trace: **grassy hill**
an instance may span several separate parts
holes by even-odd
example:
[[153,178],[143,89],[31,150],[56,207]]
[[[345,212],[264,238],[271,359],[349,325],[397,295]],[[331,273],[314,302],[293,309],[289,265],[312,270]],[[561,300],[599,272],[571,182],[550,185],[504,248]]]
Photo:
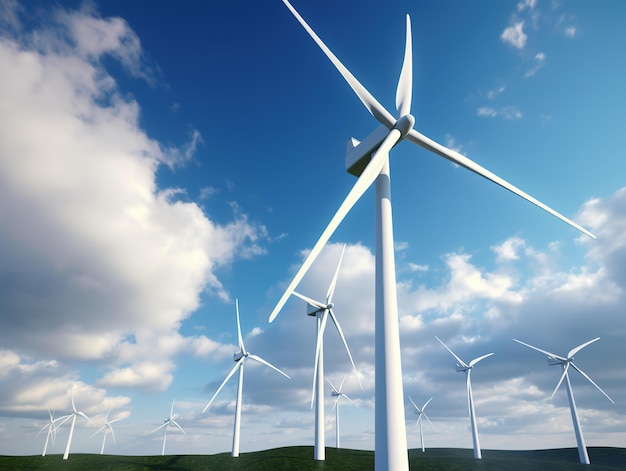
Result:
[[[71,471],[85,470],[98,471],[128,470],[133,471],[190,471],[194,470],[221,471],[361,471],[374,469],[374,452],[368,451],[326,448],[326,462],[313,461],[313,447],[303,447],[280,448],[243,454],[238,458],[233,458],[227,453],[212,455],[134,456],[72,454],[67,461],[62,461],[62,455],[36,456],[0,456],[0,471],[32,471],[41,470],[54,471],[58,470]],[[575,470],[600,471],[626,470],[626,448],[590,447],[588,450],[592,466],[580,465],[576,448],[532,451],[511,451],[483,450],[483,460],[474,460],[472,449],[429,449],[423,454],[420,450],[409,450],[410,469],[425,471],[565,471]]]

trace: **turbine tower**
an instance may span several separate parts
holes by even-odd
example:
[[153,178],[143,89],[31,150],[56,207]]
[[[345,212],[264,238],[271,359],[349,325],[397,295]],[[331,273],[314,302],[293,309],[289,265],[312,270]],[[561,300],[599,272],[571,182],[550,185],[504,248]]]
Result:
[[466,381],[468,404],[469,414],[472,434],[475,459],[481,459],[482,457],[479,441],[479,439],[472,391],[471,384],[471,370],[477,363],[494,354],[490,353],[474,359],[467,364],[462,360],[442,341],[437,336],[436,338],[452,355],[457,360],[456,371],[459,372],[466,372]]
[[315,425],[314,460],[325,460],[324,405],[324,391],[323,387],[324,369],[324,355],[323,351],[324,336],[327,320],[329,316],[332,320],[346,349],[347,353],[360,385],[361,385],[358,373],[341,327],[333,310],[334,305],[332,301],[339,272],[345,249],[345,243],[344,245],[335,272],[326,294],[326,302],[319,302],[294,291],[293,294],[303,300],[307,303],[307,315],[316,317],[317,321],[316,348],[314,370],[312,399],[311,406],[315,405]]
[[420,440],[422,452],[425,452],[425,449],[423,433],[423,422],[422,417],[425,417],[432,426],[432,422],[426,414],[425,411],[426,408],[433,398],[428,399],[426,403],[422,407],[421,409],[417,406],[410,396],[409,398],[413,406],[414,406],[415,412],[418,416],[416,423],[419,426]]
[[186,435],[186,434],[182,427],[174,420],[173,416],[173,412],[174,404],[175,400],[173,399],[169,416],[165,420],[164,418],[164,423],[160,426],[151,431],[150,434],[155,432],[161,429],[164,429],[163,437],[162,450],[162,456],[164,456],[165,452],[166,439],[167,433],[169,426],[173,426],[179,429],[182,433]]
[[614,405],[614,401],[585,373],[573,363],[574,355],[584,348],[600,339],[600,336],[570,350],[566,357],[559,356],[549,352],[540,349],[516,339],[512,339],[516,342],[527,347],[547,355],[548,365],[552,366],[559,365],[563,368],[563,372],[550,398],[551,400],[565,379],[570,410],[575,434],[577,442],[579,456],[581,464],[590,464],[590,462],[585,443],[576,406],[568,372],[570,366],[584,377],[594,386]]
[[93,424],[93,422],[82,412],[77,410],[75,404],[72,390],[70,390],[72,409],[72,413],[62,418],[58,426],[62,425],[69,420],[71,420],[71,424],[67,442],[63,457],[64,461],[68,459],[75,425],[76,420],[76,416],[80,416],[84,418]]
[[332,63],[368,110],[382,124],[361,142],[353,138],[348,141],[348,152],[346,156],[347,171],[358,177],[356,182],[325,229],[270,315],[270,323],[274,319],[343,219],[368,188],[376,181],[376,272],[375,333],[375,470],[407,471],[408,465],[404,411],[396,286],[389,169],[389,152],[396,144],[405,139],[455,163],[497,184],[534,204],[586,234],[595,238],[590,232],[516,187],[464,156],[428,138],[414,129],[415,118],[410,114],[412,94],[412,49],[410,17],[406,16],[406,38],[404,59],[396,94],[396,117],[383,107],[336,57],[287,0],[283,2]]
[[104,431],[104,434],[100,453],[101,455],[104,453],[104,449],[107,435],[110,431],[114,444],[115,442],[115,438],[112,426],[111,424],[118,421],[122,420],[121,418],[117,418],[109,421],[108,418],[111,409],[109,409],[106,414],[105,419],[105,424],[94,433],[90,438],[92,438],[100,432],[100,431]]
[[202,411],[204,413],[208,409],[224,386],[237,370],[239,370],[236,406],[234,426],[232,451],[231,455],[234,457],[239,457],[241,408],[242,402],[244,363],[249,359],[254,360],[273,369],[287,378],[291,379],[289,376],[276,367],[260,357],[249,352],[245,348],[241,331],[238,304],[238,300],[236,300],[236,310],[239,351],[233,355],[233,360],[235,361],[235,365],[228,374],[211,399]]
[[339,405],[340,398],[344,397],[357,407],[359,406],[350,398],[346,394],[342,392],[342,389],[346,379],[345,376],[338,389],[331,383],[330,379],[326,378],[327,382],[328,382],[332,389],[331,395],[336,398],[335,399],[333,406],[335,410],[336,430],[336,449],[340,449],[340,438]]

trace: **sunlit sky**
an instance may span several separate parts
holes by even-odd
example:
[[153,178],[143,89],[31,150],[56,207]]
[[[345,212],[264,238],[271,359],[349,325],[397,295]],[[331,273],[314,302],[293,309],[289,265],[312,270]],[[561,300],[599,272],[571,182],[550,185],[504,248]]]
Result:
[[[99,453],[102,436],[92,437],[110,408],[117,440],[104,451],[117,454],[160,454],[163,435],[147,433],[161,424],[175,398],[174,417],[187,433],[168,432],[167,454],[230,452],[236,383],[233,379],[206,413],[200,413],[230,369],[237,344],[234,300],[238,299],[246,348],[291,375],[291,381],[256,363],[246,366],[240,451],[313,444],[313,415],[310,406],[316,328],[302,301],[292,297],[272,324],[267,319],[289,281],[355,181],[343,166],[347,139],[366,137],[378,124],[280,0],[229,2],[76,1],[0,0],[0,454],[39,454],[43,448],[49,407],[58,416],[70,411],[70,394],[95,425],[77,421],[72,452]],[[482,449],[526,449],[576,446],[564,388],[549,400],[560,373],[540,354],[513,342],[513,337],[560,355],[593,338],[602,338],[577,354],[576,363],[615,401],[614,405],[575,371],[571,376],[587,445],[625,446],[626,398],[624,361],[626,264],[626,162],[623,143],[626,119],[626,3],[620,0],[597,3],[579,0],[423,1],[293,0],[293,5],[366,88],[392,112],[404,50],[405,14],[412,18],[414,71],[412,112],[419,132],[460,152],[596,233],[595,241],[503,189],[406,141],[390,153],[404,390],[409,448],[420,446],[410,396],[420,406],[432,396],[427,412],[435,427],[425,426],[426,446],[472,448],[463,376],[455,372],[455,360],[434,338],[438,336],[466,361],[494,351],[471,373]],[[348,375],[343,389],[359,406],[341,403],[342,447],[374,449],[374,197],[370,189],[348,215],[297,290],[311,297],[323,298],[344,244],[346,249],[333,302],[364,385],[360,390],[337,333],[329,326],[325,341],[326,373],[335,385]],[[334,446],[333,400],[327,387],[326,444]],[[48,453],[62,453],[69,427],[63,425]]]

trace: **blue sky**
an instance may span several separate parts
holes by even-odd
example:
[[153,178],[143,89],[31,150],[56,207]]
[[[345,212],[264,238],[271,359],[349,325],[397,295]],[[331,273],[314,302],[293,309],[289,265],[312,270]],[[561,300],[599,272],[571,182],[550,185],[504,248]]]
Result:
[[[355,181],[343,168],[346,140],[365,137],[378,125],[280,0],[200,5],[196,2],[58,2],[1,0],[0,5],[0,415],[0,454],[37,454],[42,448],[48,408],[67,413],[72,389],[77,403],[100,427],[110,407],[118,442],[106,444],[108,453],[159,454],[162,436],[146,434],[159,425],[176,397],[175,415],[188,436],[168,434],[168,453],[216,453],[230,450],[236,382],[224,389],[207,414],[200,412],[229,370],[236,347],[235,298],[239,303],[246,347],[291,375],[291,381],[255,364],[246,370],[241,451],[313,443],[313,414],[309,408],[315,328],[300,300],[291,299],[272,325],[266,320],[295,271]],[[626,109],[626,62],[623,58],[625,3],[615,0],[596,6],[584,1],[294,2],[295,7],[357,78],[386,108],[393,110],[404,45],[404,14],[411,14],[414,52],[413,113],[418,131],[462,153],[598,234],[594,241],[501,188],[405,141],[390,154],[405,395],[422,404],[433,395],[428,411],[435,428],[425,430],[427,446],[472,447],[462,377],[454,372],[454,361],[435,339],[438,335],[464,360],[494,351],[472,374],[482,448],[544,448],[576,446],[564,390],[547,402],[559,376],[540,355],[510,341],[514,337],[561,355],[595,336],[602,339],[577,355],[577,364],[615,400],[615,406],[579,376],[572,379],[588,445],[623,446],[626,430],[623,353],[626,246],[626,168],[622,146]],[[344,389],[361,407],[342,406],[342,446],[373,449],[373,342],[374,224],[373,192],[369,190],[349,214],[298,289],[310,297],[324,296],[343,243],[348,244],[335,295],[336,310],[362,378],[363,389],[349,376]],[[337,384],[351,368],[337,335],[329,329],[326,339],[327,375]],[[79,424],[72,443],[74,452],[99,452],[100,440],[89,438],[96,428]],[[420,442],[407,398],[408,444],[416,448]],[[335,443],[330,388],[327,399],[327,444]],[[68,431],[60,430],[53,453],[61,453]]]

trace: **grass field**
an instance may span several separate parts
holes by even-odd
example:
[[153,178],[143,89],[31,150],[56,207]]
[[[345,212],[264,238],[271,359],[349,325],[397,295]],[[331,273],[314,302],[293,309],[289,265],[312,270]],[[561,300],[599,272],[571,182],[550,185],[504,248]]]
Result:
[[[0,471],[69,470],[109,471],[114,470],[149,471],[155,470],[190,471],[194,470],[223,471],[306,471],[310,470],[339,471],[361,471],[374,469],[374,452],[367,451],[327,448],[325,462],[314,462],[312,446],[280,448],[243,454],[238,458],[232,458],[229,453],[213,455],[129,456],[82,454],[72,454],[67,461],[62,461],[62,455],[36,456],[0,456]],[[557,471],[578,470],[609,471],[626,470],[626,448],[590,447],[588,450],[592,466],[580,465],[576,448],[532,451],[511,451],[483,450],[483,460],[474,460],[472,449],[428,449],[425,454],[418,450],[409,450],[410,469],[426,471]]]

